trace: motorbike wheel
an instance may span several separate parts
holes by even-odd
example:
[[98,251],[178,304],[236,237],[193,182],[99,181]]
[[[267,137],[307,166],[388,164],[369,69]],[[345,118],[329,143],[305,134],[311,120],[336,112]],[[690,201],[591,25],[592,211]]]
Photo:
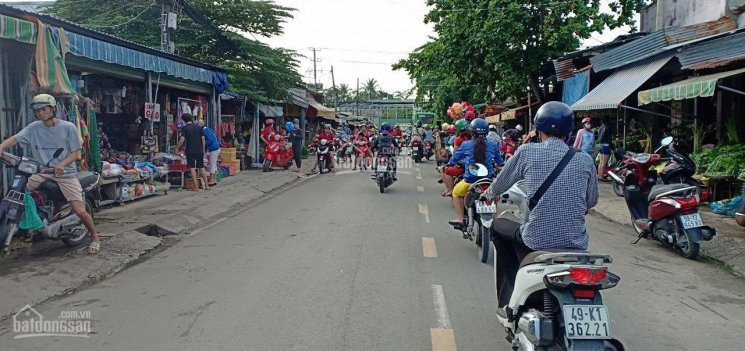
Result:
[[263,166],[262,169],[263,172],[267,172],[271,169],[271,165],[272,161],[270,160],[264,160]]
[[379,189],[380,193],[384,193],[385,191],[385,183],[384,179],[381,178],[383,177],[378,177],[378,181]]
[[[0,233],[6,233],[5,235],[10,235],[15,236],[17,229],[17,224],[11,223],[7,217],[5,217],[0,220]],[[3,242],[0,243],[0,248],[2,248],[1,254],[8,254],[10,251],[10,246],[4,246],[5,242],[4,242],[7,238],[7,236],[2,237]]]
[[[69,237],[60,239],[67,245],[70,246],[76,246],[82,243],[89,235],[88,229],[83,226],[83,229],[77,231],[74,236]],[[93,210],[92,212],[93,207],[90,202],[86,200],[85,205],[86,212],[93,218]]]
[[614,193],[618,196],[620,197],[624,197],[624,185],[621,183],[614,181],[613,180],[613,185],[612,185]]
[[479,235],[481,251],[481,262],[485,264],[488,260],[490,247],[490,234],[489,229],[484,226],[480,224],[479,227],[480,234]]
[[700,243],[691,242],[688,232],[684,230],[680,230],[677,236],[677,248],[681,255],[686,258],[693,259],[697,258],[700,252]]

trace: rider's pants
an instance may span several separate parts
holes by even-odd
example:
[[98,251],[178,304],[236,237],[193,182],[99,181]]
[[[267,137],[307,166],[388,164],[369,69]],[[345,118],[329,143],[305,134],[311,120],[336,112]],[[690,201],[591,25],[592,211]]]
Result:
[[533,251],[524,244],[521,235],[520,224],[503,218],[495,220],[492,225],[491,238],[495,246],[496,274],[498,302],[500,308],[508,304],[513,291],[516,277],[521,262],[526,255]]

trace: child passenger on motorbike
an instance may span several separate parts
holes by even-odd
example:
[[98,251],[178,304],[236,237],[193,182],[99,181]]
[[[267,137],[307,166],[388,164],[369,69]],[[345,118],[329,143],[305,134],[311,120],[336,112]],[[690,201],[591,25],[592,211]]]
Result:
[[452,226],[462,226],[465,213],[464,204],[464,199],[468,192],[470,185],[480,178],[472,174],[468,170],[478,164],[485,166],[488,170],[490,175],[493,174],[495,164],[501,166],[503,162],[498,150],[497,144],[486,139],[488,131],[488,124],[484,119],[478,118],[471,121],[470,128],[473,134],[473,139],[465,141],[458,150],[452,156],[448,164],[450,166],[456,165],[459,161],[464,160],[466,170],[464,174],[464,179],[459,182],[453,189],[452,195],[457,219],[449,221]]

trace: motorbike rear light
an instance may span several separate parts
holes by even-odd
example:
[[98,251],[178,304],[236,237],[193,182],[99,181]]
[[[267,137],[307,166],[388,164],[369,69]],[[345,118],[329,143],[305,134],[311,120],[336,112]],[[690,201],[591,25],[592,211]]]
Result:
[[678,202],[681,213],[686,214],[690,214],[698,211],[699,203],[698,199],[695,197],[688,197],[686,198],[682,198],[674,199]]
[[576,284],[585,285],[595,285],[603,281],[607,274],[607,269],[603,268],[593,268],[577,267],[573,267],[570,271],[570,277]]
[[419,146],[421,144],[417,141],[415,141],[411,143],[413,144],[411,145],[415,146]]
[[577,298],[589,299],[593,299],[595,296],[596,291],[595,290],[575,289],[573,293],[574,297]]

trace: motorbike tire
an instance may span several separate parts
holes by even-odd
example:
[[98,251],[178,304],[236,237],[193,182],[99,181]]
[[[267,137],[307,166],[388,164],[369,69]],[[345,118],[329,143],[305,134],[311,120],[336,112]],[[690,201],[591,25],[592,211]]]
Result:
[[[677,245],[677,249],[683,257],[691,259],[695,259],[699,256],[700,250],[700,243],[694,243],[690,241],[689,235],[687,231],[682,230],[683,233],[678,233],[678,240],[679,244]],[[686,239],[681,243],[680,239],[684,239],[682,238]]]
[[385,184],[384,180],[380,177],[379,176],[378,181],[379,189],[380,193],[384,193],[385,191]]
[[620,197],[624,197],[624,185],[615,181],[612,181],[613,183],[612,187],[615,194]]
[[490,243],[490,237],[491,237],[489,229],[479,223],[479,229],[480,233],[479,235],[481,251],[481,256],[480,258],[482,263],[487,263],[489,257]]
[[263,172],[267,172],[271,169],[271,165],[272,161],[270,160],[264,160],[263,166],[262,169]]
[[[73,247],[81,244],[89,235],[89,231],[85,228],[77,235],[73,237],[63,238],[61,239],[65,245]],[[85,202],[85,207],[86,211],[91,217],[93,220],[93,207],[87,199]]]
[[[8,217],[5,217],[0,220],[0,233],[5,233],[5,235],[11,235],[11,233],[14,237],[17,230],[17,224],[9,223]],[[4,242],[7,236],[2,237],[3,242],[0,242],[0,247],[1,249],[0,254],[7,254],[11,251],[9,246],[6,247],[2,245],[6,244]]]

